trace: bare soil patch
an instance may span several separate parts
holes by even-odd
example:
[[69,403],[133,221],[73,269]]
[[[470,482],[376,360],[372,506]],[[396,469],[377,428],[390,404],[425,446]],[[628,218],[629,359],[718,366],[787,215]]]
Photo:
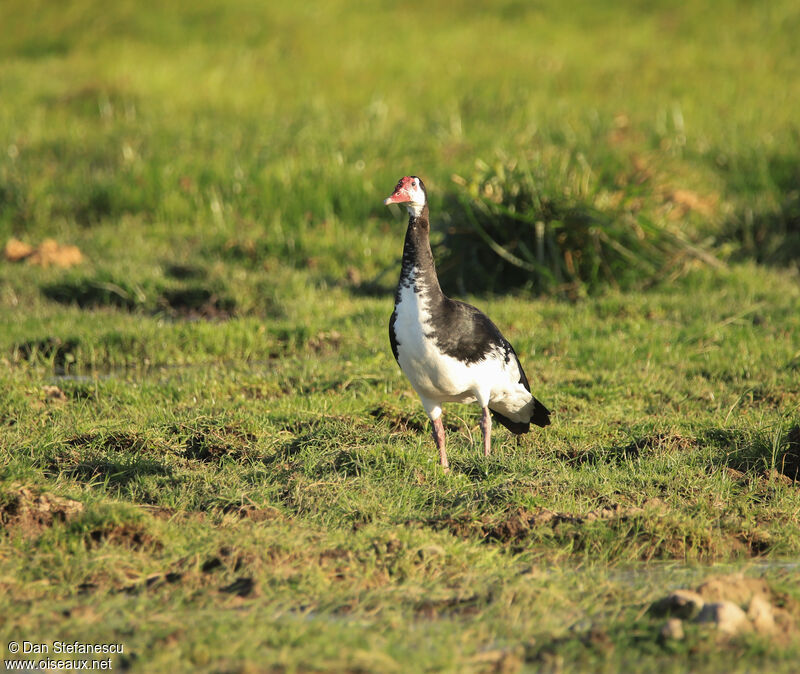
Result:
[[85,538],[88,547],[92,548],[104,544],[111,544],[136,550],[159,550],[163,548],[163,543],[157,539],[141,525],[133,523],[112,524],[108,523],[89,531]]
[[661,632],[663,638],[683,639],[683,630],[680,621],[689,621],[714,627],[721,636],[729,637],[752,632],[768,637],[780,644],[800,637],[797,624],[800,613],[800,602],[785,594],[775,592],[763,578],[749,577],[739,573],[710,577],[694,589],[678,589],[653,603],[648,609],[652,616],[670,618]]
[[4,250],[5,259],[10,262],[17,262],[26,261],[30,264],[38,265],[44,267],[54,266],[66,268],[80,264],[83,260],[83,256],[79,248],[73,245],[64,245],[51,238],[44,239],[37,247],[16,239],[12,238],[7,241]]
[[263,508],[252,504],[237,505],[232,504],[224,507],[221,511],[226,514],[232,514],[240,518],[256,522],[261,522],[279,520],[283,520],[284,516],[278,509],[270,507]]
[[34,535],[57,522],[66,522],[70,521],[82,513],[85,506],[80,502],[46,493],[39,493],[27,487],[18,487],[5,495],[3,502],[0,506],[0,523],[5,530],[15,530],[20,531],[27,535]]

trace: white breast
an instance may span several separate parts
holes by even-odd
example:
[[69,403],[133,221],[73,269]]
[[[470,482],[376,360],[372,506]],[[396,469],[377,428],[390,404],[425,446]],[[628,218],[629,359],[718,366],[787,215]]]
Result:
[[532,400],[532,396],[519,382],[519,370],[515,359],[506,360],[501,352],[490,352],[485,359],[472,363],[466,363],[444,353],[438,348],[435,337],[432,333],[431,316],[425,294],[415,292],[413,283],[401,288],[395,309],[396,313],[394,328],[398,346],[398,359],[400,367],[420,397],[429,414],[443,402],[479,403],[483,406],[490,405],[515,420],[527,421],[523,408]]

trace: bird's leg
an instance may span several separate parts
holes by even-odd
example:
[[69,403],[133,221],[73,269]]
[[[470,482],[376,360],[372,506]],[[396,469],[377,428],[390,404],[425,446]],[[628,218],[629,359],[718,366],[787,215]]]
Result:
[[492,423],[489,408],[487,407],[483,407],[483,416],[480,424],[483,436],[484,456],[489,457],[491,450],[491,431]]
[[445,473],[449,471],[449,465],[446,453],[445,444],[445,433],[441,416],[432,421],[432,434],[440,455],[440,463]]

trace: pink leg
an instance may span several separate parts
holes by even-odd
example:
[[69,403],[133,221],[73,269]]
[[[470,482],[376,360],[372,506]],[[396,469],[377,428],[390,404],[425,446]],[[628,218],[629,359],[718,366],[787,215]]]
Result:
[[449,465],[446,453],[445,444],[445,433],[441,416],[432,422],[432,434],[440,455],[440,463],[445,473],[449,472]]
[[491,450],[491,431],[492,423],[489,408],[487,407],[483,407],[483,416],[480,424],[483,436],[484,456],[489,457]]

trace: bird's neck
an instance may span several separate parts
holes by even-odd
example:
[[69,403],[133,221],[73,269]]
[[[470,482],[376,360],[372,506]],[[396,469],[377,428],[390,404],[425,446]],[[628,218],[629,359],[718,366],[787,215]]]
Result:
[[442,295],[439,284],[429,240],[430,229],[428,217],[429,213],[427,203],[418,215],[410,214],[404,245],[401,272],[398,287],[398,297],[401,288],[413,284],[415,291],[433,297]]

